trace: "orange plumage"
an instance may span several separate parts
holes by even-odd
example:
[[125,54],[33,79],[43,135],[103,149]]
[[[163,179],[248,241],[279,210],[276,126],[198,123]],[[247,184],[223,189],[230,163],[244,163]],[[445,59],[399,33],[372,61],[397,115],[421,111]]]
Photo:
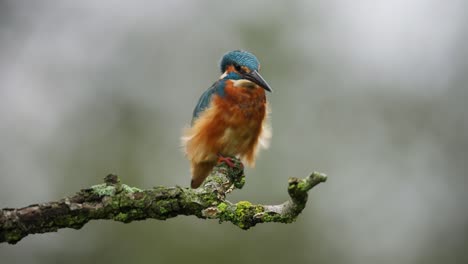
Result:
[[[253,167],[259,146],[267,147],[271,133],[267,125],[267,104],[264,88],[248,80],[242,79],[232,80],[227,78],[223,84],[223,92],[213,94],[208,105],[193,122],[192,127],[187,129],[183,138],[187,158],[191,161],[192,180],[191,184],[192,188],[198,187],[209,174],[218,161],[218,155],[234,157],[239,157],[249,165]],[[237,72],[234,66],[228,65],[225,72],[225,76]]]

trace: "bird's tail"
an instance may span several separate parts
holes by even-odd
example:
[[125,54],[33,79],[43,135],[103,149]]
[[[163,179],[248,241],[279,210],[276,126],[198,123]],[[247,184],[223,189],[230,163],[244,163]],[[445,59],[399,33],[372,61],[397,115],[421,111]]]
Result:
[[192,161],[191,168],[192,171],[191,188],[198,188],[203,182],[210,173],[213,168],[216,164],[216,161],[205,161],[197,163]]

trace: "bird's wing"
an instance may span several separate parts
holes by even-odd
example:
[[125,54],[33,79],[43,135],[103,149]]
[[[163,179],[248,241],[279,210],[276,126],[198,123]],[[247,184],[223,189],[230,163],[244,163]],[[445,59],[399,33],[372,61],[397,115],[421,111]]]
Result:
[[199,116],[210,104],[213,94],[218,94],[223,96],[224,94],[224,81],[222,80],[218,80],[209,88],[202,94],[193,112],[193,115],[191,123],[193,125],[194,122]]

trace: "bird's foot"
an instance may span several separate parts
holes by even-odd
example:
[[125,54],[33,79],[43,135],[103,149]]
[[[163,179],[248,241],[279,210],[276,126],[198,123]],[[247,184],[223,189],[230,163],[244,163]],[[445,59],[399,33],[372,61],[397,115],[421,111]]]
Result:
[[218,157],[218,163],[222,163],[223,162],[227,164],[230,168],[234,168],[235,166],[235,165],[231,157],[226,157],[218,153],[217,155]]

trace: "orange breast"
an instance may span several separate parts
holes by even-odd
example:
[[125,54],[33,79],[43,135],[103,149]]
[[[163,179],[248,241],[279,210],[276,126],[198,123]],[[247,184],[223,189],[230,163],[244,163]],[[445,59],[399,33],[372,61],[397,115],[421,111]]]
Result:
[[191,134],[187,143],[187,153],[190,159],[194,159],[198,161],[209,160],[216,158],[217,153],[229,156],[239,156],[252,165],[254,164],[256,151],[266,116],[266,99],[264,90],[258,87],[254,88],[244,88],[234,87],[231,81],[226,82],[224,97],[214,94],[210,107],[204,111],[195,122],[191,130]]

